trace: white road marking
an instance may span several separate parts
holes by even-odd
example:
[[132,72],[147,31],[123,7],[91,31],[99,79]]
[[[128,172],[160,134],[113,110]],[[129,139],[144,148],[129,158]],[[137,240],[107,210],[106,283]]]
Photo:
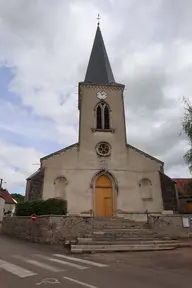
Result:
[[72,282],[76,283],[85,287],[92,288],[98,288],[98,287],[88,284],[84,282],[79,281],[75,279],[67,277],[64,277],[64,279],[66,279]]
[[39,254],[34,254],[37,256],[50,261],[65,265],[70,266],[76,268],[80,270],[88,269],[88,267],[83,266],[76,264],[65,261],[58,259],[53,258],[44,256]]
[[34,260],[30,259],[28,259],[25,257],[18,255],[11,255],[15,258],[20,259],[27,263],[31,264],[44,269],[47,270],[51,271],[52,272],[56,272],[67,271],[65,270],[59,269],[47,264]]
[[0,269],[2,269],[6,270],[6,271],[18,276],[22,278],[28,277],[30,276],[37,275],[37,273],[35,273],[26,269],[20,267],[11,263],[4,261],[0,259]]
[[104,264],[103,264],[91,261],[85,259],[75,258],[77,257],[72,257],[61,254],[53,254],[53,256],[63,258],[74,261],[79,262],[90,265],[98,267],[107,267],[110,265]]
[[59,280],[55,278],[46,278],[44,279],[40,282],[36,283],[36,285],[47,284],[60,284]]

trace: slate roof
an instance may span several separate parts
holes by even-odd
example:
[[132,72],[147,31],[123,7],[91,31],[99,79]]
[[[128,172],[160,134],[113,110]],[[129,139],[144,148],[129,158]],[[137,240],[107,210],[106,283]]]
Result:
[[115,81],[111,67],[103,39],[100,28],[98,25],[97,29],[92,49],[89,61],[85,78],[84,83],[105,84],[115,83]]
[[38,170],[29,176],[26,180],[30,180],[31,179],[40,172],[41,172],[41,171],[40,167]]

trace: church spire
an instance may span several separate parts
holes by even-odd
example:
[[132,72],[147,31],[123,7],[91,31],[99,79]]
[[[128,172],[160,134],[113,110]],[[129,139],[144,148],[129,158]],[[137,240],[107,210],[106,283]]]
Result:
[[85,78],[84,83],[105,84],[115,83],[115,80],[113,74],[108,57],[103,39],[99,25],[98,21],[97,29],[92,49],[91,55],[89,61]]

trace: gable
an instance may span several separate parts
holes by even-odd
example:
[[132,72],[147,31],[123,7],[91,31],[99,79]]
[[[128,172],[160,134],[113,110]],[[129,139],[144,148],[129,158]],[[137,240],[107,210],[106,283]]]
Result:
[[132,150],[133,150],[138,153],[144,156],[149,159],[154,161],[162,166],[162,170],[164,165],[164,164],[165,163],[160,160],[148,154],[141,150],[140,150],[137,148],[129,144],[127,144],[127,147]]
[[41,158],[40,157],[40,161],[42,161],[47,159],[56,155],[58,155],[73,148],[73,147],[77,147],[78,145],[78,143],[78,142],[71,145],[61,149],[57,151],[47,155]]

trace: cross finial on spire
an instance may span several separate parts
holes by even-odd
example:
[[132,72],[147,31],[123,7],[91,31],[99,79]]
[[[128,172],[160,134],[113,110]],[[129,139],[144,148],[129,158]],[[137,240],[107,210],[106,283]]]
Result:
[[99,13],[97,19],[98,20],[97,24],[99,27],[100,23],[100,18],[101,20],[100,15]]

